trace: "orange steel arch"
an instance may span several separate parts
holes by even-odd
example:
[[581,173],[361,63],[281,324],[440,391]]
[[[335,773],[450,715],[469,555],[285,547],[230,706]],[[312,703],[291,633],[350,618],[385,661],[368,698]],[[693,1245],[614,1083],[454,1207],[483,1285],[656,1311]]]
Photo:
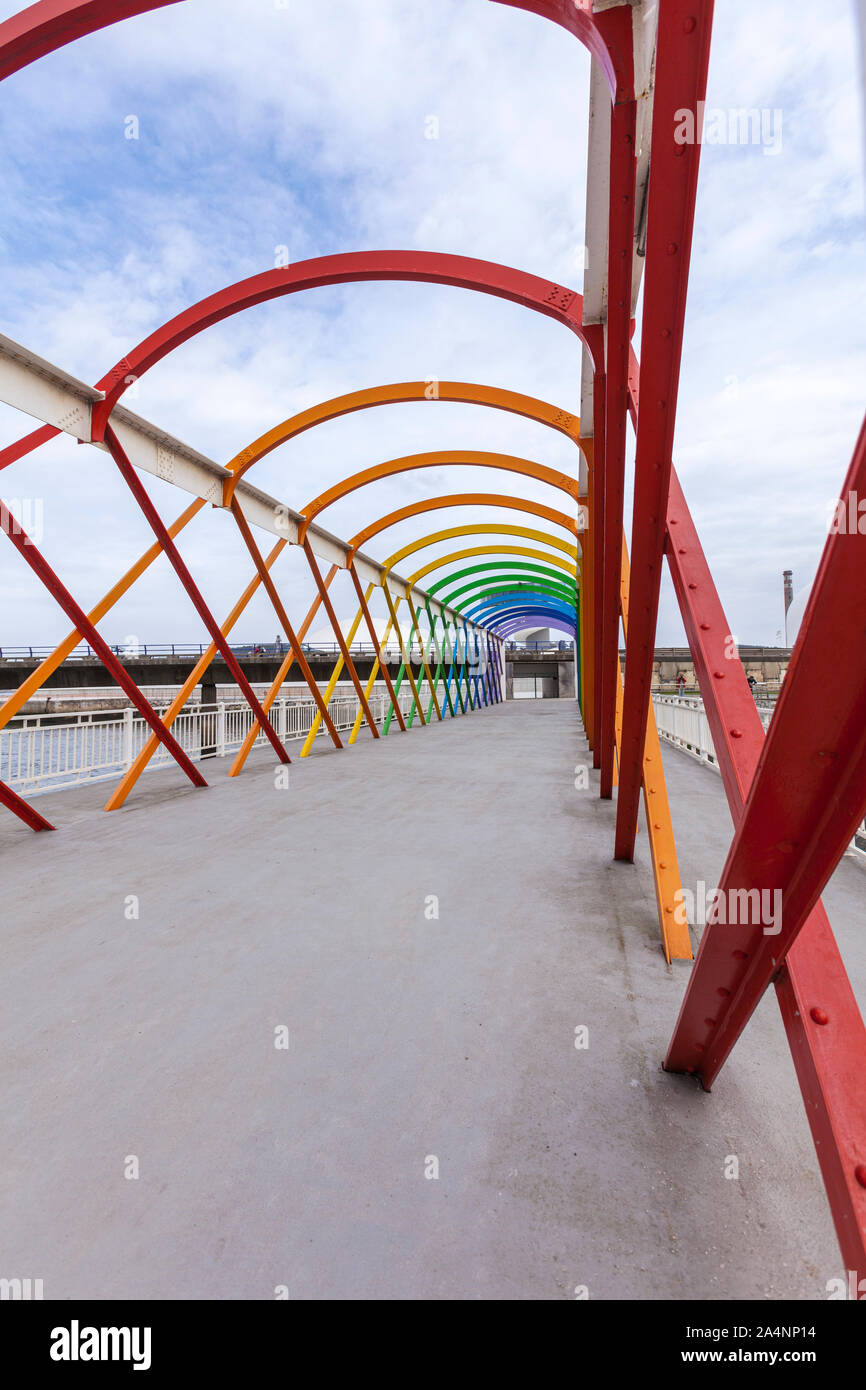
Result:
[[282,444],[315,426],[351,413],[376,406],[411,402],[440,401],[481,405],[504,410],[559,430],[580,446],[580,418],[567,411],[535,397],[475,383],[431,380],[395,383],[364,389],[333,398],[290,417],[264,433],[233,458],[226,466],[232,477],[224,483],[224,505],[228,506],[239,481],[253,465]]
[[354,558],[360,548],[382,531],[405,520],[429,511],[458,506],[489,506],[527,512],[562,528],[576,537],[579,533],[578,520],[545,505],[529,499],[497,494],[471,493],[467,494],[447,494],[432,498],[422,499],[398,509],[369,524],[348,541],[350,559]]
[[482,451],[438,451],[394,458],[349,476],[321,494],[303,509],[303,521],[298,530],[298,542],[303,543],[307,528],[316,517],[330,505],[369,483],[404,472],[431,467],[456,466],[474,466],[487,467],[528,476],[561,490],[578,500],[578,482],[567,475],[530,460],[511,455]]

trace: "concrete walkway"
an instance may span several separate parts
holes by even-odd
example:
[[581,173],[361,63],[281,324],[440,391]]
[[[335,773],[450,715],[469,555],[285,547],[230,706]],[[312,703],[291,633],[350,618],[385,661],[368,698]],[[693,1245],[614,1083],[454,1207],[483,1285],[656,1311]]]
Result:
[[[842,1267],[775,1000],[766,997],[712,1095],[659,1069],[690,967],[667,967],[661,952],[643,832],[636,866],[611,863],[614,806],[575,786],[575,766],[589,761],[574,702],[520,701],[445,724],[293,763],[288,788],[279,788],[267,753],[231,782],[224,762],[209,764],[210,790],[195,792],[173,772],[153,773],[121,813],[103,814],[104,785],[42,798],[61,830],[35,837],[5,816],[0,823],[4,907],[1,1277],[43,1278],[46,1298],[272,1298],[283,1285],[291,1298],[560,1299],[586,1285],[591,1298],[819,1298]],[[666,752],[685,884],[717,875],[731,830],[719,779],[680,753]],[[866,979],[860,922],[864,871],[844,861],[826,901],[856,988]],[[728,1155],[739,1158],[739,1179],[725,1179]],[[575,1028],[588,1028],[589,1048],[575,1048]],[[274,1046],[281,1026],[289,1032],[289,1049]]]

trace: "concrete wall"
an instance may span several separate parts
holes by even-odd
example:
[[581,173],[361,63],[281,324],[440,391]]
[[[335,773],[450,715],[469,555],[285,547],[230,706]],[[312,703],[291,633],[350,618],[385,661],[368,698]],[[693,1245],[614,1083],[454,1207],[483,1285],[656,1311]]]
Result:
[[[756,681],[777,689],[789,663],[790,648],[769,648],[743,645],[739,647],[739,654],[747,676],[753,676]],[[677,649],[666,649],[656,648],[653,668],[653,687],[675,689],[678,676],[681,671],[685,678],[687,690],[697,690],[698,685],[691,655],[687,648]],[[620,654],[624,662],[625,652]]]
[[576,695],[574,655],[569,653],[564,660],[521,660],[517,662],[506,660],[506,670],[505,693],[506,699],[514,699],[514,683],[516,674],[519,681],[533,679],[541,683],[538,698],[574,699]]

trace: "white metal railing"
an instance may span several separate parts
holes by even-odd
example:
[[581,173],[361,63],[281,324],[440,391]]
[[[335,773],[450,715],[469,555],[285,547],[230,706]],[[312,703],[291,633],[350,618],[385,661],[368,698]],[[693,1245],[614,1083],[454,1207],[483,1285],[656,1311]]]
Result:
[[[708,765],[718,767],[709,726],[702,699],[693,697],[683,697],[653,694],[653,703],[658,731],[660,737],[680,747]],[[757,707],[765,732],[768,727],[773,711]]]
[[701,701],[693,698],[653,695],[653,703],[659,736],[679,746],[704,762],[717,766],[708,723]]
[[[53,707],[69,705],[103,702],[106,710],[123,709],[132,705],[122,689],[112,686],[92,686],[42,687],[27,704],[46,704]],[[187,704],[192,705],[203,699],[214,699],[210,691],[215,691],[215,698],[228,704],[242,702],[243,698],[236,684],[229,683],[206,688],[205,694],[201,685],[194,688],[188,697]],[[180,689],[178,684],[139,684],[139,690],[154,707],[169,705]],[[302,681],[284,683],[280,690],[280,698],[288,700],[306,700],[310,698],[308,686]],[[252,681],[249,685],[259,699],[263,700],[270,691],[271,683]],[[334,696],[355,694],[351,680],[339,680],[335,687]],[[16,692],[4,689],[0,691],[0,701]],[[384,682],[379,681],[376,685],[384,691]]]
[[[23,717],[0,732],[0,778],[20,792],[29,794],[111,778],[125,773],[152,734],[148,726],[134,708],[111,711],[86,712],[65,718],[37,715]],[[255,718],[249,704],[232,702],[201,708],[196,705],[187,708],[172,722],[172,733],[190,758],[223,757],[238,750],[252,727]],[[313,700],[276,700],[268,713],[280,739],[286,741],[307,735],[317,712]],[[360,705],[354,691],[351,697],[337,695],[328,703],[329,712],[337,730],[344,733],[352,728]],[[390,703],[386,693],[373,692],[368,700],[376,722],[382,724]],[[161,744],[150,760],[149,769],[173,765],[173,757]],[[410,690],[402,689],[397,699],[404,715],[408,715],[414,701]],[[265,735],[260,732],[255,745],[266,743]],[[328,735],[323,725],[318,734]]]
[[[131,644],[109,644],[109,650],[119,658],[134,661],[142,658],[163,659],[200,657],[209,649],[207,643],[135,643]],[[232,645],[231,650],[240,658],[260,657],[267,659],[282,658],[288,654],[289,648],[285,641]],[[54,649],[49,645],[27,646],[5,646],[0,646],[0,660],[8,663],[43,659],[54,654]],[[349,649],[352,656],[378,655],[381,649],[399,657],[400,645],[396,637],[392,637],[380,647],[364,641],[353,641]],[[309,656],[340,656],[340,646],[336,643],[304,643],[301,649]],[[96,663],[100,659],[87,642],[78,644],[64,659],[68,662],[88,661]],[[420,649],[416,638],[412,645],[413,661],[417,659]]]
[[[653,704],[659,736],[687,752],[706,765],[718,770],[712,739],[702,700],[692,697],[681,697],[653,694]],[[863,820],[848,849],[866,863],[866,820]],[[766,732],[773,714],[773,709],[757,707]]]

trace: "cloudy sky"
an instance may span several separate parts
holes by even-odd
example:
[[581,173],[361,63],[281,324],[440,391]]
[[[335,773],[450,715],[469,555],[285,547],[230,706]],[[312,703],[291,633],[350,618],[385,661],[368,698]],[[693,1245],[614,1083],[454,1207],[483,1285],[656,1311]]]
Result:
[[[488,0],[191,0],[88,37],[10,78],[0,90],[0,330],[87,381],[96,381],[129,348],[190,302],[273,265],[282,246],[293,260],[362,248],[411,248],[462,253],[516,266],[575,288],[581,287],[589,59],[575,39],[549,22]],[[813,0],[717,0],[708,100],[710,108],[755,107],[781,113],[781,147],[704,145],[675,457],[736,637],[772,645],[782,624],[781,570],[791,567],[797,589],[811,579],[863,414],[866,377],[866,254],[858,40],[851,0],[824,5],[817,24]],[[260,307],[205,332],[146,374],[129,406],[223,463],[278,420],[323,399],[373,384],[438,376],[504,386],[578,410],[579,343],[554,322],[494,299],[442,286],[369,284],[318,290]],[[574,447],[549,430],[498,412],[440,402],[363,411],[303,435],[259,464],[251,479],[297,509],[348,472],[421,449],[492,449],[574,470]],[[152,538],[108,455],[63,437],[5,471],[3,496],[43,499],[43,552],[82,604],[91,605]],[[163,559],[100,626],[108,640],[199,641],[202,625]],[[343,536],[412,497],[472,489],[548,494],[487,473],[452,468],[379,483],[326,511],[321,523]],[[209,510],[185,531],[180,547],[218,618],[224,617],[251,571],[231,516]],[[0,552],[0,645],[55,642],[69,626],[7,543]],[[291,551],[276,570],[291,615],[301,617],[312,593],[301,554]],[[274,636],[277,624],[264,597],[251,605],[235,632],[241,641]],[[658,642],[678,645],[683,634],[667,584]],[[149,477],[148,488],[168,521],[188,499]],[[0,440],[6,444],[31,429],[31,421],[2,406]],[[369,548],[382,558],[413,535],[412,524],[379,537]],[[337,609],[352,612],[350,584],[343,575]],[[125,137],[135,115],[139,138]],[[3,19],[20,6],[0,3]]]

